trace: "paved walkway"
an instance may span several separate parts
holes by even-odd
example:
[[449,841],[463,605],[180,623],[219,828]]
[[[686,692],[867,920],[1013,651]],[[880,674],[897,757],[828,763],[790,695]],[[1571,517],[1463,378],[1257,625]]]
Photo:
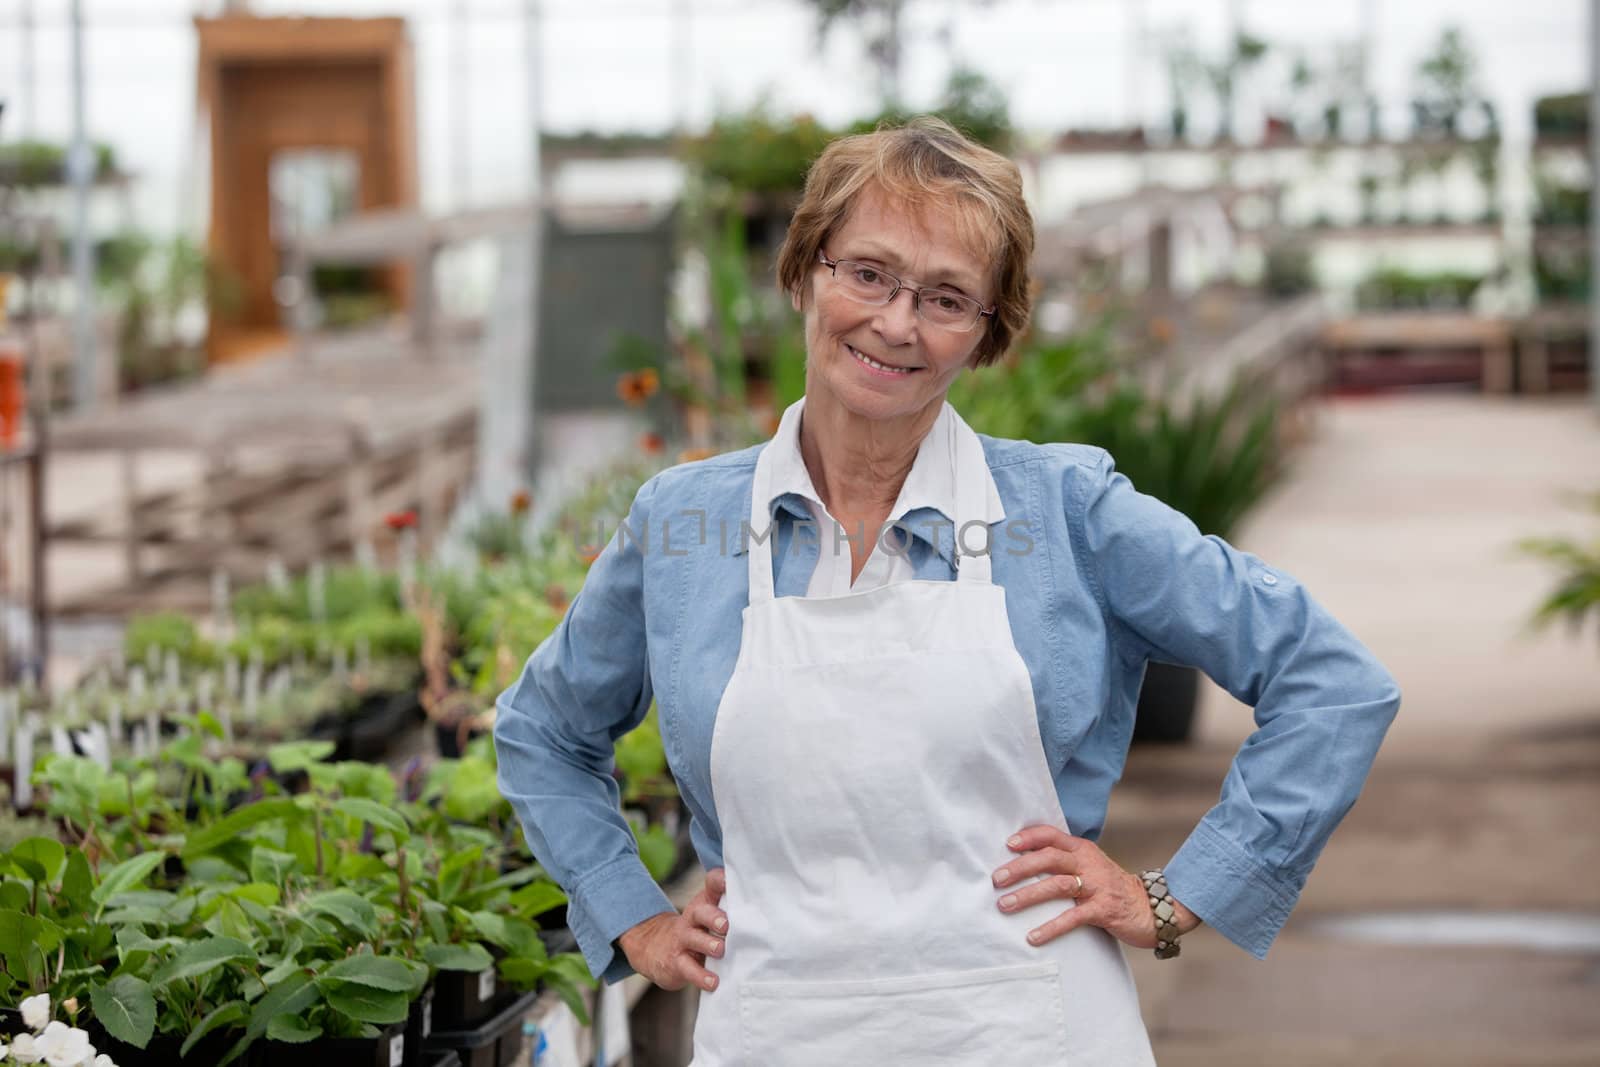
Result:
[[[1132,958],[1162,1064],[1592,1064],[1600,1061],[1600,949],[1566,953],[1517,948],[1370,944],[1328,935],[1325,921],[1354,914],[1435,909],[1553,913],[1600,921],[1600,681],[1600,634],[1524,633],[1524,622],[1553,578],[1543,565],[1518,558],[1508,547],[1522,536],[1567,532],[1595,536],[1596,521],[1565,505],[1563,492],[1600,490],[1600,420],[1585,403],[1437,396],[1336,401],[1326,408],[1317,438],[1236,541],[1301,579],[1382,658],[1401,682],[1405,702],[1367,790],[1325,853],[1294,916],[1266,961],[1257,962],[1206,928],[1191,936],[1181,959],[1164,965],[1139,952]],[[1214,688],[1203,699],[1199,743],[1185,749],[1137,749],[1112,802],[1106,846],[1128,866],[1160,862],[1212,803],[1233,750],[1252,728],[1248,711]]]

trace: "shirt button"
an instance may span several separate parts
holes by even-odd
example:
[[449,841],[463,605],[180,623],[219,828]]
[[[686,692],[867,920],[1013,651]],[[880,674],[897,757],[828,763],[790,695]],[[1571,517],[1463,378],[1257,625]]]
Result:
[[1268,573],[1262,575],[1261,581],[1268,586],[1276,585],[1278,580],[1275,575]]

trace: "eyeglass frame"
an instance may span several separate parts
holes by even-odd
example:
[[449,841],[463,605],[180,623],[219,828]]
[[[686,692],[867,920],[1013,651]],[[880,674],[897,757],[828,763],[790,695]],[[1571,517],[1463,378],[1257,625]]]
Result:
[[[889,307],[902,289],[913,293],[913,309],[919,320],[928,322],[930,326],[953,333],[971,333],[985,316],[993,318],[997,309],[997,304],[984,308],[980,302],[966,294],[931,286],[913,287],[905,284],[899,277],[888,271],[868,263],[849,259],[830,259],[823,250],[818,248],[819,261],[829,268],[831,276],[837,279],[837,268],[840,263],[859,263],[876,271],[894,282],[894,287],[882,304],[872,304],[855,297],[850,297],[867,306]],[[930,291],[965,298],[979,304],[978,316],[970,326],[960,329],[933,322],[923,317],[920,308],[923,294]]]

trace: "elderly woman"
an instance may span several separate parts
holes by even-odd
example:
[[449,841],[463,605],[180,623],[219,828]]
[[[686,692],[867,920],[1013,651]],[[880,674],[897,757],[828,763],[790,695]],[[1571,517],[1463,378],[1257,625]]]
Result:
[[[1290,576],[1227,544],[1132,486],[1099,448],[994,439],[974,433],[945,400],[955,377],[998,360],[1027,323],[1033,229],[1016,166],[935,120],[835,141],[814,164],[779,258],[778,278],[805,319],[806,390],[765,445],[664,471],[646,484],[557,629],[498,703],[500,787],[519,812],[535,855],[570,894],[569,920],[592,971],[613,981],[633,970],[668,988],[700,987],[696,1065],[1151,1063],[1150,1048],[1121,945],[1177,956],[1180,937],[1203,920],[1254,955],[1265,955],[1331,832],[1356,797],[1400,698],[1391,676]],[[1214,806],[1163,868],[1131,874],[1094,844],[1127,753],[1142,676],[1150,659],[1196,665],[1254,710],[1258,729],[1238,753]],[[680,915],[642,866],[611,776],[613,742],[639,724],[653,700],[708,884]]]

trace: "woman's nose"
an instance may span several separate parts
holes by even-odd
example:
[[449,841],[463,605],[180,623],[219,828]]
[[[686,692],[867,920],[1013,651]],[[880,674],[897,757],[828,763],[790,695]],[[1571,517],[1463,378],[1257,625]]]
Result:
[[873,326],[887,343],[898,345],[907,343],[915,333],[918,320],[915,291],[902,287],[888,303],[880,307]]

